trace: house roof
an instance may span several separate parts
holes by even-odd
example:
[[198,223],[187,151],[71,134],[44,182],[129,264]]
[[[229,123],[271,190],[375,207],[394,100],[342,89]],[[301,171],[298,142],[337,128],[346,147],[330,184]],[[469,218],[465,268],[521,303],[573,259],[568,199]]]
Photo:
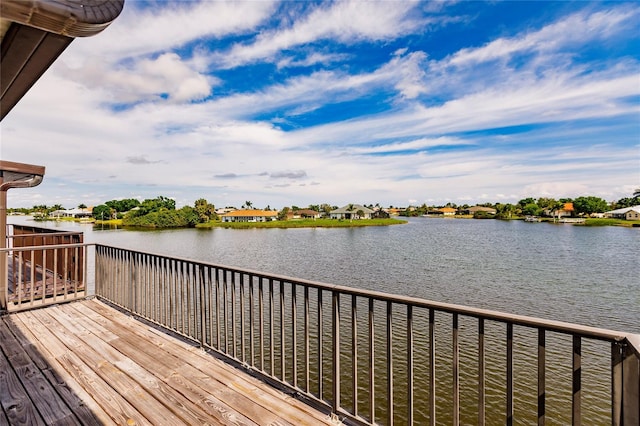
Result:
[[278,215],[278,211],[271,211],[255,209],[239,209],[241,210],[236,210],[222,215],[222,216],[229,217],[274,217]]
[[640,213],[640,205],[635,205],[637,206],[633,206],[605,212],[611,214],[624,214],[630,211],[634,211]]
[[363,210],[361,211],[366,214],[370,214],[374,213],[374,211],[368,208],[358,204],[354,204],[350,206],[352,206],[352,210],[349,210],[349,205],[339,208],[330,212],[332,214],[354,214],[358,212],[359,210]]
[[0,5],[0,29],[1,51],[0,84],[0,121],[4,118],[23,96],[75,38],[94,35],[105,29],[122,11],[124,0],[7,0],[1,0]]
[[452,213],[457,212],[457,209],[449,207],[444,207],[436,210],[439,211],[443,213]]
[[470,212],[479,212],[477,211],[487,212],[496,213],[496,209],[495,208],[480,206],[476,206],[465,209]]

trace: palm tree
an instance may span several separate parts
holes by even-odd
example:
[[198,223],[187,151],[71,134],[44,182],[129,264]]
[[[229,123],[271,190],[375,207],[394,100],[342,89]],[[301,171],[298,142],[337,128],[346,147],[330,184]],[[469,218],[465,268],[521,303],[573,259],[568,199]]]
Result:
[[352,213],[355,209],[354,205],[350,203],[348,205],[346,210],[350,212],[349,218],[351,222],[352,221],[353,213]]

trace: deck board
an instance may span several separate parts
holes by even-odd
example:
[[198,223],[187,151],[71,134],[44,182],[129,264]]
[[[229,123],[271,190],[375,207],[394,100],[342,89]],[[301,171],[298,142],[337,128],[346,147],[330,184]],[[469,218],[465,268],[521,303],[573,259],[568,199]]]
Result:
[[240,371],[195,347],[144,324],[94,299],[6,315],[0,321],[0,407],[0,423],[19,424],[148,424],[276,425],[335,424],[330,417]]

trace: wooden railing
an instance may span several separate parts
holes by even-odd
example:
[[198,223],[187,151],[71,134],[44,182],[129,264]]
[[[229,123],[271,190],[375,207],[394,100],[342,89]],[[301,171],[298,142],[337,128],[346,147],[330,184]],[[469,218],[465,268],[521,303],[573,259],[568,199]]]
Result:
[[260,377],[329,412],[346,423],[361,424],[546,424],[592,424],[639,425],[640,336],[583,326],[314,282],[252,271],[96,245],[96,294],[102,299],[195,342]]
[[5,248],[0,248],[0,311],[14,311],[79,299],[85,297],[87,284],[86,273],[86,257],[87,245],[83,244],[82,232],[58,232],[42,228],[18,225],[11,225],[11,230],[6,241]]

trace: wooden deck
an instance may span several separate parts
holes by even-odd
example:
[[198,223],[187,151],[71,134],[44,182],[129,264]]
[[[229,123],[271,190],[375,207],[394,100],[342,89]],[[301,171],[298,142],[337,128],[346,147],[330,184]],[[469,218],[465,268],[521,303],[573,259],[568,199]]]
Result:
[[144,324],[94,299],[6,315],[0,321],[0,406],[0,424],[49,425],[94,424],[147,425],[231,425],[305,425],[336,424],[330,417],[242,372],[195,347]]

